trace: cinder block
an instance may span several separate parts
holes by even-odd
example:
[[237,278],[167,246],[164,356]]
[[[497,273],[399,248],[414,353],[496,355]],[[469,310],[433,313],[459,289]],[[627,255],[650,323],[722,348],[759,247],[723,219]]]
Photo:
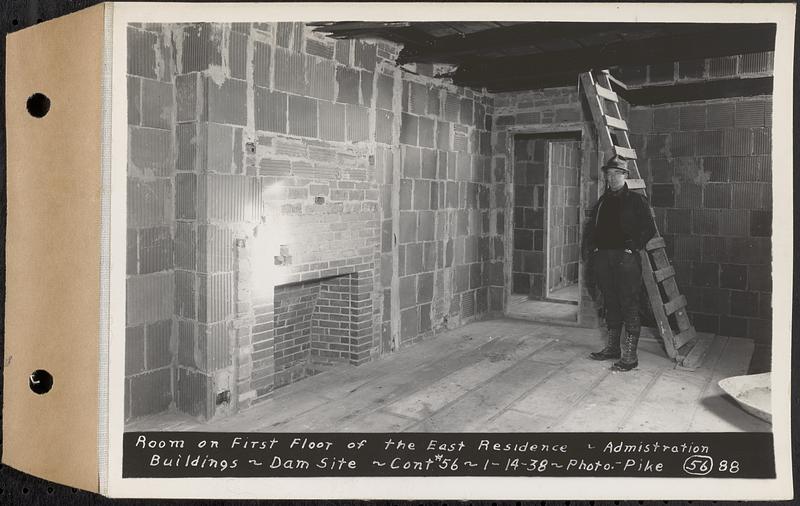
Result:
[[345,122],[346,113],[344,104],[337,104],[325,101],[318,101],[319,115],[319,135],[322,139],[334,141],[345,141],[345,130],[342,126],[342,123]]
[[684,106],[680,108],[680,117],[679,121],[680,125],[680,130],[687,131],[704,130],[706,127],[706,106],[702,105],[696,105],[692,106]]
[[731,208],[731,186],[727,183],[707,183],[703,189],[703,206],[707,208]]
[[[747,278],[748,282],[747,289],[751,291],[771,292],[772,288],[772,272],[771,265],[767,264],[763,265],[751,265],[747,266],[748,272]],[[767,295],[762,295],[763,299]],[[763,312],[760,312],[764,318]]]
[[171,318],[173,311],[173,276],[171,272],[140,276],[132,276],[128,278],[126,285],[126,322],[128,326],[137,325],[141,323],[153,322]]
[[143,175],[164,176],[172,175],[174,164],[172,145],[172,131],[148,128],[129,127],[130,136],[129,151],[130,161],[134,170]]
[[711,58],[708,63],[708,67],[709,77],[723,77],[735,75],[737,70],[737,57],[734,56],[727,57]]
[[158,45],[157,35],[154,33],[129,27],[127,29],[127,74],[153,79],[159,78],[156,71],[157,62],[156,49]]
[[125,375],[128,376],[139,373],[145,370],[144,353],[145,353],[144,344],[144,325],[140,325],[133,327],[127,327],[125,341]]
[[293,95],[289,95],[288,104],[288,129],[290,134],[308,137],[317,137],[317,101],[310,98]]
[[367,107],[371,107],[372,103],[372,99],[374,82],[374,72],[364,70],[360,72],[361,100],[361,104]]
[[400,232],[398,240],[401,243],[408,243],[416,241],[417,225],[417,217],[418,213],[411,211],[402,211],[400,214]]
[[435,131],[435,124],[434,120],[427,118],[421,116],[418,120],[418,144],[423,147],[434,148],[436,144],[437,137]]
[[667,131],[674,131],[679,130],[680,124],[680,109],[675,107],[660,107],[653,110],[653,127],[654,131],[662,132]]
[[420,306],[420,333],[424,334],[430,331],[432,327],[431,314],[431,304],[427,304]]
[[181,171],[194,171],[202,169],[197,166],[198,158],[198,146],[205,144],[198,133],[197,123],[180,123],[176,125],[177,157],[176,166],[176,170]]
[[234,79],[227,79],[220,84],[215,83],[211,78],[207,78],[206,84],[207,88],[207,94],[208,120],[212,122],[239,125],[246,125],[247,121],[247,85],[245,81]]
[[130,415],[133,418],[139,417],[145,415],[157,413],[167,410],[172,402],[172,372],[171,368],[164,368],[159,370],[145,373],[130,378],[130,400],[131,404]]
[[772,233],[772,211],[751,210],[750,213],[750,235],[754,237],[771,237]]
[[690,210],[686,209],[667,209],[667,233],[690,233],[691,229]]
[[720,287],[729,289],[742,290],[746,288],[748,283],[747,278],[747,266],[743,265],[724,264],[720,266]]
[[723,103],[721,104],[709,104],[707,107],[707,128],[712,129],[720,129],[722,128],[733,127],[735,122],[735,103]]
[[254,48],[253,66],[254,70],[254,82],[256,86],[269,87],[270,83],[271,45],[259,41],[254,41]]
[[255,87],[255,124],[257,130],[262,130],[283,133],[287,133],[287,118],[288,102],[286,94],[279,92],[272,92],[265,88]]
[[730,294],[730,310],[732,315],[743,317],[758,317],[758,293],[745,291],[733,290]]
[[177,315],[192,319],[196,317],[196,313],[195,296],[196,292],[195,281],[195,276],[193,272],[180,270],[175,270],[175,310]]
[[377,62],[377,49],[376,44],[359,40],[354,41],[354,64],[359,67],[369,70],[374,70]]
[[308,54],[318,56],[330,60],[334,59],[334,45],[335,43],[326,38],[326,39],[319,40],[312,38],[308,38],[306,41],[306,51]]
[[140,181],[133,178],[128,178],[127,209],[128,227],[148,227],[168,224],[172,217],[172,186],[170,180]]
[[763,209],[771,206],[771,195],[768,191],[768,184],[764,183],[731,183],[732,193],[731,207],[737,209]]
[[407,276],[400,278],[399,290],[400,298],[399,296],[401,309],[405,309],[414,306],[416,303],[417,293],[416,284],[417,276]]
[[192,416],[197,416],[207,419],[214,415],[214,402],[213,379],[211,376],[198,372],[178,367],[177,374],[176,397],[175,401],[179,411],[186,413]]
[[275,68],[274,79],[275,89],[300,95],[306,95],[308,91],[306,80],[306,56],[300,53],[281,48],[275,48]]
[[750,155],[752,152],[752,132],[750,129],[739,128],[735,129],[727,129],[724,131],[723,144],[723,152],[728,155]]
[[141,125],[141,79],[134,76],[127,76],[127,84],[128,118],[127,120],[129,125]]
[[350,104],[346,104],[346,120],[347,140],[350,142],[356,142],[369,140],[369,116],[367,108]]
[[696,262],[692,264],[692,285],[697,286],[715,288],[719,286],[719,273],[720,265],[716,263],[704,263]]
[[353,41],[345,39],[343,40],[337,40],[335,46],[335,57],[338,62],[344,65],[350,65],[351,42]]
[[405,265],[405,274],[408,275],[416,274],[423,272],[425,263],[424,248],[423,243],[413,243],[406,246]]
[[460,123],[468,125],[474,125],[474,119],[473,108],[474,104],[473,100],[466,98],[461,98],[460,101]]
[[389,144],[393,144],[393,130],[394,116],[391,112],[379,109],[376,109],[376,141],[380,143]]
[[433,211],[419,211],[419,221],[417,237],[419,241],[432,241],[435,237],[435,220]]
[[414,185],[414,210],[426,210],[430,208],[430,199],[431,185],[430,181],[422,180],[415,180]]
[[336,71],[336,80],[338,89],[336,101],[341,103],[345,103],[357,105],[360,103],[360,75],[358,70],[342,66],[337,66]]
[[[401,179],[400,181],[399,202],[400,210],[411,210],[413,207],[413,180],[409,179]],[[385,213],[389,211],[388,209],[384,209]]]
[[175,197],[175,215],[176,219],[185,219],[192,220],[197,218],[197,178],[195,174],[185,173],[178,173],[175,179],[176,184]]
[[218,42],[220,35],[221,37],[220,27],[214,27],[208,23],[194,23],[183,26],[183,56],[181,60],[182,64],[181,72],[185,73],[208,70],[210,64],[221,65],[221,46]]
[[769,71],[770,67],[770,60],[771,52],[763,52],[759,53],[741,54],[740,65],[740,73],[764,73]]
[[230,126],[213,123],[208,123],[207,128],[208,145],[207,146],[207,169],[210,172],[225,173],[231,173],[233,164],[233,130]]
[[173,247],[171,233],[169,227],[158,227],[154,228],[148,228],[139,230],[138,239],[138,244],[139,274],[145,274],[173,269]]
[[175,76],[175,83],[176,117],[177,121],[191,121],[200,119],[199,113],[198,94],[198,73],[191,73]]
[[701,155],[714,155],[729,154],[723,150],[723,132],[718,130],[714,131],[699,131],[696,145],[697,147],[697,153]]
[[441,88],[435,86],[431,86],[428,90],[427,109],[428,114],[431,115],[439,116],[442,114],[441,107]]
[[403,113],[401,117],[400,142],[407,145],[416,146],[418,143],[418,139],[419,117],[409,114]]
[[415,178],[420,176],[421,166],[421,159],[420,161],[421,154],[419,148],[417,148],[406,146],[402,146],[402,176],[410,178]]
[[153,370],[168,366],[172,363],[171,341],[172,333],[172,320],[165,320],[146,325],[145,329],[146,347],[146,369]]
[[231,77],[238,79],[246,79],[246,63],[248,37],[244,34],[234,31],[230,31],[229,42],[229,53],[228,60]]
[[174,266],[179,269],[192,270],[196,269],[196,233],[194,229],[194,225],[190,223],[177,222],[175,230],[174,249]]
[[276,42],[279,47],[286,48],[290,48],[293,38],[293,23],[289,22],[277,22],[275,31],[276,35]]
[[408,340],[416,338],[419,333],[419,307],[412,307],[401,312],[401,339]]
[[394,92],[393,88],[394,84],[394,80],[392,76],[379,73],[377,77],[377,93],[376,104],[378,108],[390,111],[393,109],[393,100]]
[[705,235],[719,235],[719,218],[720,212],[715,210],[692,210],[692,231],[694,234]]
[[307,66],[308,68],[308,74],[309,96],[330,101],[334,100],[335,82],[335,65],[332,61],[309,58]]

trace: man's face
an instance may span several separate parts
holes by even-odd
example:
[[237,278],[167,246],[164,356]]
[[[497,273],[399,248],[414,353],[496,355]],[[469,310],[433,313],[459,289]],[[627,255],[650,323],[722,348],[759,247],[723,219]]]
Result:
[[627,172],[620,170],[611,168],[606,171],[605,175],[607,183],[610,188],[615,191],[621,188],[624,184],[625,180],[627,176]]

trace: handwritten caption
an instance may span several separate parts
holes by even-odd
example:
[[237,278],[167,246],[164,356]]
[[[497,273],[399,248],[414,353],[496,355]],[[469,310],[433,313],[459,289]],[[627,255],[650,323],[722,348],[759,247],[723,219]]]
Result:
[[775,476],[771,434],[690,434],[618,434],[507,434],[410,433],[406,434],[346,433],[280,434],[245,433],[148,432],[124,434],[123,477],[214,477],[329,476],[554,476],[730,477],[765,478]]

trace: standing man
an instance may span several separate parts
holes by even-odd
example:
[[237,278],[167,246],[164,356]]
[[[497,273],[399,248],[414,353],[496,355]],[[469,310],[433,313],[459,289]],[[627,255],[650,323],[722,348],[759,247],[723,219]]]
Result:
[[[640,252],[656,232],[649,205],[645,196],[629,190],[625,181],[629,173],[626,160],[614,155],[602,168],[608,187],[592,210],[584,247],[591,255],[595,278],[603,295],[607,328],[607,343],[603,349],[590,355],[593,360],[619,359],[610,368],[615,371],[630,371],[638,366],[637,349],[641,326],[639,314],[639,296],[642,279],[642,272]],[[624,322],[626,332],[624,338],[620,338]]]

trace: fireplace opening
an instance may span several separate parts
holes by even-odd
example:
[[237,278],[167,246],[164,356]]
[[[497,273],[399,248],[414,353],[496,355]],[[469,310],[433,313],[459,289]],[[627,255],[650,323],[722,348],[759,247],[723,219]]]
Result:
[[349,361],[353,337],[352,318],[352,307],[353,275],[344,275],[278,286],[274,289],[274,365],[275,369],[274,388],[282,387]]

